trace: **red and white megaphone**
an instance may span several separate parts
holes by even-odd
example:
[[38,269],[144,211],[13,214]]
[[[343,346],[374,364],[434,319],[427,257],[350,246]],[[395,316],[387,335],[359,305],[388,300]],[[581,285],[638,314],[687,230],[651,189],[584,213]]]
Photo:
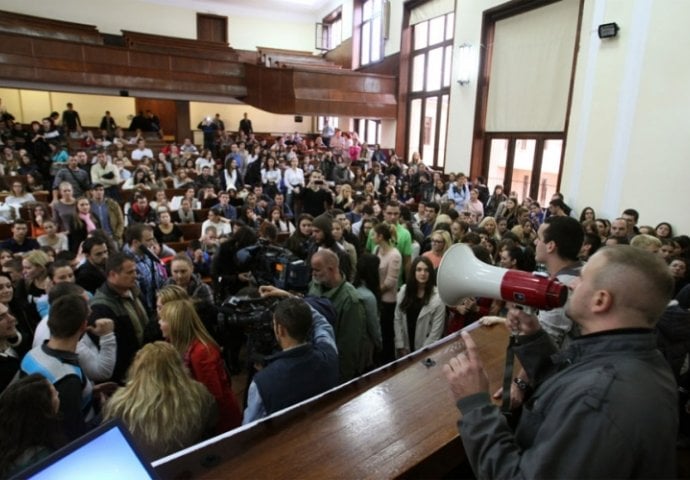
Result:
[[440,296],[444,303],[451,306],[459,304],[462,299],[468,297],[483,297],[503,300],[538,309],[547,310],[563,306],[567,299],[568,291],[566,286],[559,282],[539,274],[491,266],[477,259],[469,246],[462,244],[454,244],[444,255],[439,266],[437,276],[437,285]]

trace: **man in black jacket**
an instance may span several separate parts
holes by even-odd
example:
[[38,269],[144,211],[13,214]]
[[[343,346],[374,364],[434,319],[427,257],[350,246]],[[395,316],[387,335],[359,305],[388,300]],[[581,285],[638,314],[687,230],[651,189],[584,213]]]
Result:
[[85,256],[86,261],[79,266],[75,273],[76,283],[92,294],[95,294],[96,290],[101,287],[106,280],[105,268],[108,257],[108,248],[106,243],[101,239],[94,237],[89,237],[82,243],[82,251]]

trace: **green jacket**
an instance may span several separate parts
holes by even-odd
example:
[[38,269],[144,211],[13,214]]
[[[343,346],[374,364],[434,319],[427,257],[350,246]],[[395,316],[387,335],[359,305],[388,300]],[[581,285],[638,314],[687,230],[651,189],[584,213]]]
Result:
[[339,355],[340,369],[340,381],[345,382],[363,373],[367,362],[364,348],[367,342],[366,321],[366,314],[363,302],[352,284],[344,280],[339,285],[332,289],[328,289],[322,285],[312,282],[309,291],[310,295],[328,298],[332,303],[336,313],[336,321],[333,326]]

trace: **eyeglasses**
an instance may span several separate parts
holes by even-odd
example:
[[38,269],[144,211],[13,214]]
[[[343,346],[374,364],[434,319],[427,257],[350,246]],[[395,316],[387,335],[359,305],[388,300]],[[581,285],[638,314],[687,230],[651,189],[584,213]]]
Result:
[[445,241],[441,239],[433,239],[432,238],[431,243],[445,243]]

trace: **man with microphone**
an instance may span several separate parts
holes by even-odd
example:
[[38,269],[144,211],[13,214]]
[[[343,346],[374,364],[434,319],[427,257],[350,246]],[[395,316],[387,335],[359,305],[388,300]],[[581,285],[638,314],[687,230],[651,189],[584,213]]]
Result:
[[523,412],[514,432],[488,394],[489,383],[475,344],[468,333],[463,333],[466,350],[450,360],[443,370],[462,415],[458,424],[466,454],[477,478],[670,478],[676,476],[677,389],[672,372],[657,348],[653,328],[672,295],[673,281],[664,262],[654,254],[627,246],[614,246],[599,250],[583,269],[580,277],[572,282],[566,313],[579,327],[581,335],[560,352],[535,316],[512,308],[507,317],[507,328],[519,332],[514,351],[533,383],[534,393],[523,407]]

